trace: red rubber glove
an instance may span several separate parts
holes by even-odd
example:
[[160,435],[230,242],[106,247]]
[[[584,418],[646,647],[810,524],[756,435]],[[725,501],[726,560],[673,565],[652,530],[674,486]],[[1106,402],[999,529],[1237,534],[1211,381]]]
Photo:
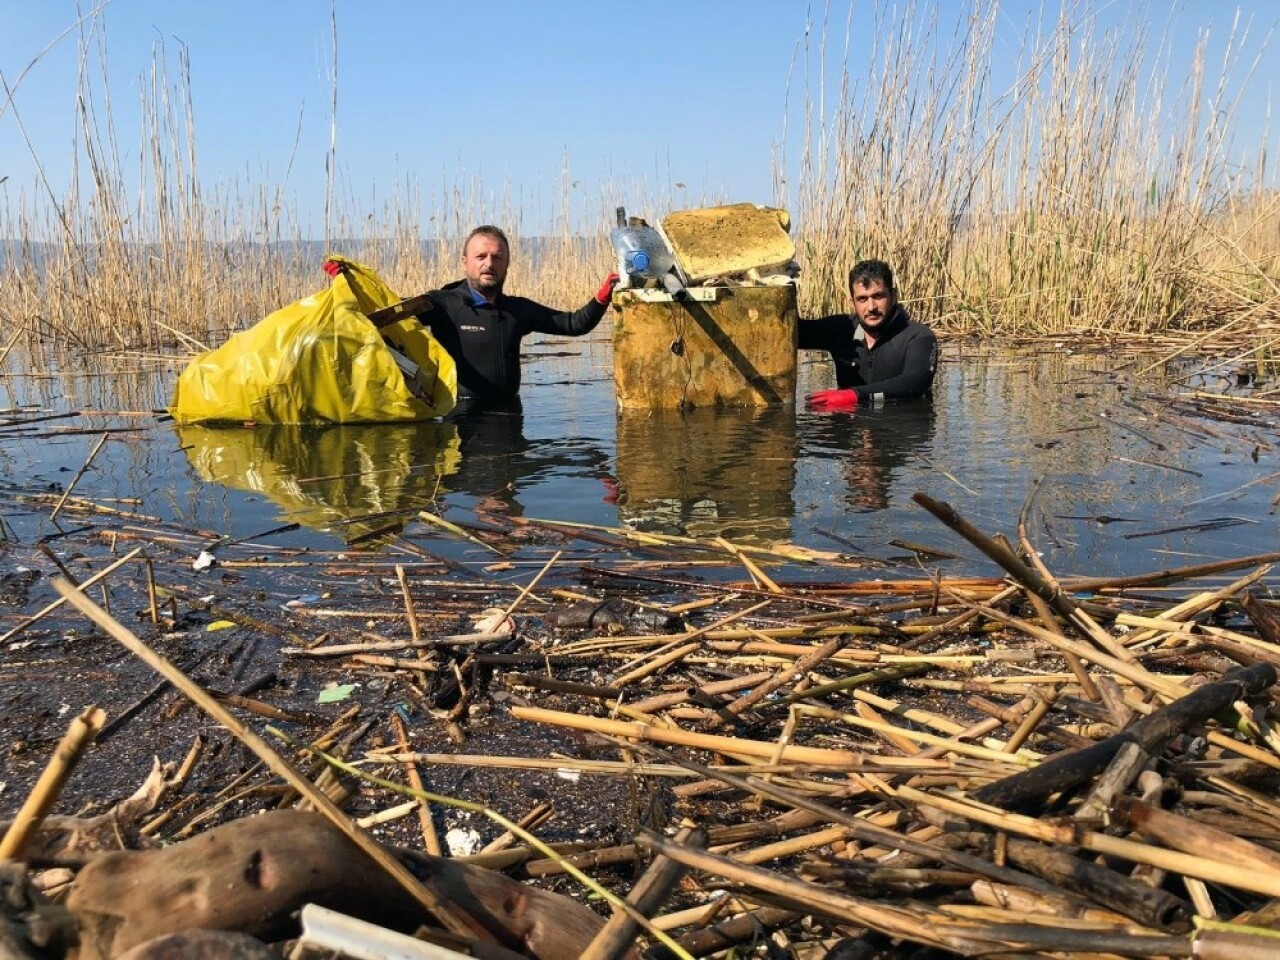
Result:
[[614,288],[618,283],[621,277],[616,272],[608,274],[595,296],[595,300],[600,303],[606,305],[610,303]]
[[336,278],[344,269],[343,265],[337,262],[331,260],[327,260],[322,264],[322,269],[332,278]]
[[817,411],[846,411],[855,409],[859,402],[857,393],[855,389],[829,389],[815,392],[806,399],[809,409]]

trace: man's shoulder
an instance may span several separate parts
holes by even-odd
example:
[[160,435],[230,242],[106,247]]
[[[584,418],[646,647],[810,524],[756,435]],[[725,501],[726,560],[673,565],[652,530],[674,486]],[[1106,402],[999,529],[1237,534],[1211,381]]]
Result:
[[504,293],[501,298],[501,306],[510,312],[518,312],[522,310],[531,309],[542,310],[547,308],[542,304],[530,298],[521,296],[506,294]]
[[904,332],[909,332],[917,336],[923,336],[936,337],[931,327],[927,324],[914,318],[906,309],[900,307],[901,313],[905,321],[903,329]]
[[465,286],[465,279],[460,279],[448,283],[437,289],[428,292],[427,296],[433,299],[459,296]]
[[427,296],[428,300],[438,307],[445,308],[462,303],[464,291],[466,287],[465,280],[458,280],[449,283],[437,289],[428,291]]

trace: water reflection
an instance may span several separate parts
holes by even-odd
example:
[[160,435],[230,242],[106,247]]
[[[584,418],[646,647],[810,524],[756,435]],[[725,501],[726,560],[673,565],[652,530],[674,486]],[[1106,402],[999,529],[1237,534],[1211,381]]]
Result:
[[393,532],[436,496],[442,479],[459,471],[459,430],[451,423],[427,422],[415,424],[312,427],[293,425],[260,426],[252,429],[198,426],[175,426],[180,444],[200,479],[263,495],[280,508],[282,518],[316,529],[330,529],[349,544],[381,531]]
[[530,489],[544,480],[553,478],[566,484],[576,476],[592,477],[592,483],[607,477],[608,454],[599,447],[582,438],[562,437],[552,440],[531,440],[525,435],[526,421],[522,404],[518,401],[498,404],[471,401],[462,403],[450,417],[449,424],[457,430],[460,457],[457,469],[449,478],[447,486],[450,491],[472,496],[481,512],[523,517]]
[[720,535],[730,539],[790,540],[796,453],[796,423],[793,409],[697,409],[689,411],[618,411],[616,445],[617,503],[620,520],[638,529],[698,536]]
[[853,413],[805,417],[804,444],[806,454],[837,463],[842,484],[841,499],[851,510],[865,512],[885,510],[889,507],[894,480],[904,467],[925,454],[934,441],[936,422],[934,404],[929,399],[888,404],[879,408],[859,408]]

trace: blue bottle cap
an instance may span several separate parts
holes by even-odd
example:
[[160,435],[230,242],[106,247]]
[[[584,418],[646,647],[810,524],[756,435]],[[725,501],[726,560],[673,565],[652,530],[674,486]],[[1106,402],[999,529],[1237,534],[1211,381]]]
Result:
[[650,261],[649,255],[644,250],[639,250],[631,253],[629,257],[630,272],[635,273],[641,273],[648,269]]

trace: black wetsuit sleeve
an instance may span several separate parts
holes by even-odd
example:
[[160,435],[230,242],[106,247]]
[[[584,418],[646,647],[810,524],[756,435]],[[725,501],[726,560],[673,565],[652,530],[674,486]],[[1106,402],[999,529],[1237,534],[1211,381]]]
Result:
[[798,349],[825,350],[841,357],[848,356],[852,350],[852,338],[853,324],[849,315],[838,314],[812,319],[802,319],[797,323],[798,341]]
[[602,320],[608,308],[608,304],[602,304],[593,298],[581,308],[572,312],[555,310],[531,300],[520,298],[517,315],[527,332],[536,332],[553,335],[578,336],[591,332]]
[[857,373],[857,348],[854,337],[854,321],[848,314],[838,314],[811,319],[801,319],[797,324],[797,345],[799,349],[812,350],[828,351],[835,368],[837,387],[843,389],[851,388],[860,382]]
[[860,401],[905,399],[919,398],[929,392],[937,366],[938,354],[937,337],[927,327],[919,326],[918,330],[914,330],[903,345],[901,372],[891,377],[855,387]]

